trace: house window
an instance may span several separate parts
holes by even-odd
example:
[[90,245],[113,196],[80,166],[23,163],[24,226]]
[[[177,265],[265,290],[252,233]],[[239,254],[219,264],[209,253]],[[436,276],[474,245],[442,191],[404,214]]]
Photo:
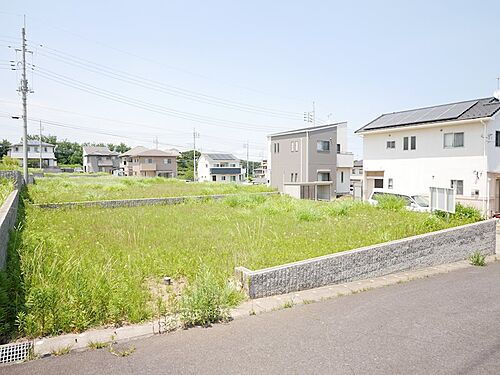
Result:
[[298,173],[295,173],[294,177],[294,181],[297,182],[298,180]]
[[47,147],[44,147],[44,152],[47,152]]
[[451,188],[454,189],[455,189],[457,195],[463,195],[463,180],[451,180]]
[[340,177],[341,183],[344,183],[344,173],[342,170],[340,173]]
[[353,175],[356,174],[356,171],[353,167],[352,172]]
[[391,141],[387,141],[386,144],[386,148],[389,149],[395,149],[395,141],[393,140],[389,140]]
[[212,177],[212,181],[215,182],[216,182],[217,178],[216,179],[216,175],[213,175]]
[[221,180],[224,181],[226,180],[226,176],[221,176]]
[[320,140],[318,141],[317,142],[317,151],[320,152],[329,152],[330,150],[330,142],[328,141],[324,141]]
[[219,167],[220,166],[217,162],[216,164],[215,162],[214,167]]
[[381,179],[375,179],[374,182],[374,188],[383,188],[383,181],[385,180]]
[[19,148],[17,147],[15,147],[15,152],[18,152],[19,150]]
[[457,133],[445,133],[444,136],[444,148],[450,148],[463,147],[464,145],[464,134],[463,132],[459,132]]
[[152,164],[153,163],[153,159],[149,158],[148,160],[147,158],[147,163]]
[[410,148],[411,150],[415,150],[416,148],[416,136],[411,136],[410,143]]
[[294,173],[291,173],[290,178],[290,182],[293,182],[294,180]]
[[291,152],[298,152],[299,150],[299,142],[297,141],[291,141],[290,146],[291,144]]
[[231,181],[234,182],[236,181],[236,176],[230,176]]
[[317,179],[318,177],[318,181],[330,181],[330,173],[328,172],[318,172]]
[[337,144],[337,151],[335,152],[340,153],[341,153],[341,145],[339,144]]
[[393,180],[394,179],[390,178],[388,180],[388,189],[393,189]]
[[232,167],[236,167],[236,165],[237,164],[233,163],[229,165]]
[[167,159],[167,164],[172,164],[172,159]]
[[274,149],[274,153],[279,153],[279,143],[277,142],[276,141],[273,145]]
[[409,142],[409,141],[408,137],[404,137],[403,140],[403,150],[408,150]]
[[496,147],[500,147],[500,131],[496,131],[495,136],[495,145]]

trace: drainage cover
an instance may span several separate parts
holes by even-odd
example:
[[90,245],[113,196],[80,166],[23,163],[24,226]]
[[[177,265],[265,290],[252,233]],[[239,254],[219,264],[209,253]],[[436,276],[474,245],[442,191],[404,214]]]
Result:
[[1,345],[0,346],[0,363],[6,363],[19,362],[25,360],[33,349],[33,342],[29,341],[30,342],[23,342]]

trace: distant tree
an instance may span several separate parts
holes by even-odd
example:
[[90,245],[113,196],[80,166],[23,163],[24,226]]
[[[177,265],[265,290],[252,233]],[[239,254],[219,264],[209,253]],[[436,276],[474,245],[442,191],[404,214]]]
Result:
[[1,141],[0,142],[0,158],[4,157],[3,156],[7,155],[8,148],[12,145],[11,144],[8,140],[4,139]]
[[55,151],[55,156],[57,160],[58,164],[77,164],[82,165],[83,163],[82,151],[82,147],[79,143],[75,142],[71,142],[65,139],[65,140],[58,142],[57,143]]
[[114,147],[114,151],[118,152],[119,153],[123,153],[131,149],[131,148],[122,142]]
[[[193,150],[188,150],[190,151],[181,152],[178,161],[178,177],[186,179],[193,180],[193,172],[194,168],[193,159]],[[196,151],[196,155],[197,161],[202,153]]]

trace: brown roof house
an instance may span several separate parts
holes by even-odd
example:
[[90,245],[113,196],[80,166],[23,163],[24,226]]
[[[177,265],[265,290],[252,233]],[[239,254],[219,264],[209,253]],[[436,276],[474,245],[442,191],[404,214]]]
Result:
[[170,178],[177,177],[177,157],[181,154],[176,150],[168,150],[148,149],[142,146],[138,146],[120,155],[121,162],[120,167],[126,176],[157,177],[165,177]]

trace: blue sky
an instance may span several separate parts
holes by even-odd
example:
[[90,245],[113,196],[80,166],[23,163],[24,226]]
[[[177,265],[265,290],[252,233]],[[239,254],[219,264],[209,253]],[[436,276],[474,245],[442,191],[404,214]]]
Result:
[[[193,126],[200,133],[199,144],[205,151],[228,151],[245,156],[244,142],[249,141],[251,158],[260,159],[266,155],[266,133],[304,126],[301,113],[310,110],[315,100],[318,121],[347,121],[350,130],[349,147],[359,157],[362,153],[361,139],[351,133],[382,113],[417,107],[490,96],[496,88],[496,77],[500,75],[500,34],[498,30],[499,1],[417,1],[338,2],[334,1],[133,1],[46,1],[3,2],[0,6],[0,66],[15,57],[14,50],[5,46],[18,43],[23,14],[27,15],[28,42],[34,53],[35,74],[29,76],[35,92],[29,96],[29,117],[58,123],[61,127],[44,123],[44,132],[80,141],[125,143],[152,147],[156,136],[162,148],[175,147],[183,149],[192,147]],[[0,68],[0,138],[20,140],[21,122],[5,118],[9,113],[20,114],[20,98],[16,92],[17,82],[16,72]],[[55,82],[53,73],[125,96],[134,103],[138,101],[162,108],[153,111],[113,101]],[[190,92],[199,100],[199,94],[220,98],[200,101],[151,88],[149,84],[133,85],[101,74],[107,67],[128,77],[134,75]],[[78,62],[103,64],[103,68],[93,66],[99,73],[80,68]],[[189,119],[172,116],[168,109],[188,113]],[[210,116],[209,121],[193,122],[192,115]],[[30,122],[30,132],[38,131],[36,123]],[[76,57],[68,64],[68,54]]]

